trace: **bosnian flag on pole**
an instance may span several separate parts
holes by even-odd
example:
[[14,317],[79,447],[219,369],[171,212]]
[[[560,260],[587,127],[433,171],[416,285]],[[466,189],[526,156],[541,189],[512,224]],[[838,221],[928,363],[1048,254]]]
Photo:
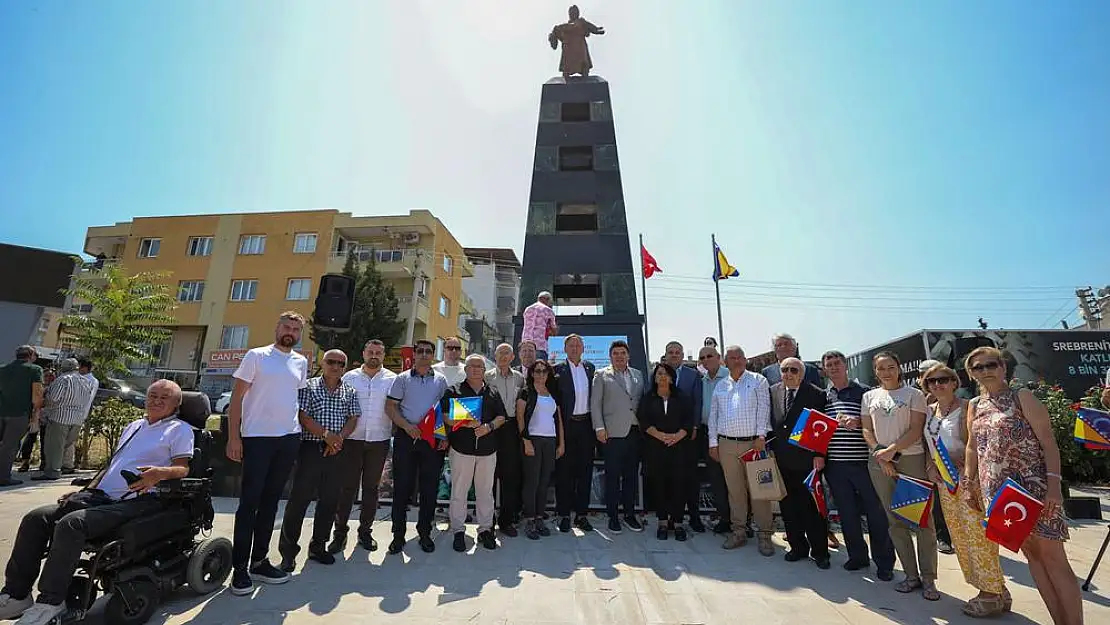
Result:
[[813,497],[818,510],[822,518],[828,518],[828,508],[820,475],[818,471],[814,468],[803,481]]
[[1105,450],[1110,449],[1110,413],[1090,408],[1080,407],[1077,411],[1077,415],[1074,428],[1074,440],[1090,450]]
[[1032,532],[1044,507],[1043,503],[1034,497],[1016,482],[1008,478],[992,499],[988,507],[983,524],[986,529],[986,537],[1013,552],[1018,552],[1025,541]]
[[818,411],[807,408],[803,410],[797,421],[795,426],[788,439],[791,444],[819,454],[826,454],[829,442],[838,425],[837,420]]

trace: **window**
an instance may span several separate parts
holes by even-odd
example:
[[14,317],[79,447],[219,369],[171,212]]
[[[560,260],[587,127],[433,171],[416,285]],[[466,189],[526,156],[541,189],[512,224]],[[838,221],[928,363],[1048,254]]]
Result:
[[439,314],[444,317],[450,317],[450,300],[444,296],[440,296],[439,303]]
[[256,297],[258,284],[258,280],[234,280],[232,283],[230,301],[254,301]]
[[453,259],[448,255],[445,254],[443,261],[443,270],[447,275],[451,275],[453,263]]
[[403,250],[377,250],[375,257],[376,262],[380,263],[401,262],[404,254]]
[[306,300],[310,299],[312,279],[297,278],[288,280],[286,300]]
[[445,340],[441,337],[436,339],[436,345],[435,360],[441,360],[443,359]]
[[592,146],[563,146],[559,148],[559,171],[589,171],[593,170],[593,150]]
[[420,282],[418,290],[418,296],[422,298],[426,298],[428,293],[428,286],[429,284],[428,279],[425,275],[420,278]]
[[246,349],[248,345],[248,341],[249,327],[244,325],[239,325],[235,326],[224,326],[222,333],[220,345],[220,349]]
[[315,253],[317,244],[317,233],[297,233],[295,236],[293,252],[299,254],[310,254]]
[[192,281],[179,281],[178,302],[198,302],[202,300],[204,291],[205,281],[190,280]]
[[561,106],[561,122],[587,122],[591,120],[591,104],[588,102],[564,102]]
[[266,235],[243,235],[240,240],[239,255],[259,255],[264,253],[266,239]]
[[555,228],[557,232],[564,233],[572,232],[577,233],[598,231],[597,204],[559,204],[557,208]]
[[70,311],[79,314],[90,314],[93,310],[93,304],[82,304],[73,307]]
[[161,238],[145,238],[140,241],[138,256],[141,258],[154,258],[158,256],[160,248]]
[[187,253],[190,256],[210,256],[212,251],[213,241],[213,237],[206,236],[204,237],[191,237],[188,242]]

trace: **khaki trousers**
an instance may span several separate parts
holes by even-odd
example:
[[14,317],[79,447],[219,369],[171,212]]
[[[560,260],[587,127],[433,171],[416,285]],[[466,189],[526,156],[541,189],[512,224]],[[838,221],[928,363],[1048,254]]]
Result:
[[451,476],[451,491],[449,507],[450,532],[464,531],[469,491],[473,485],[475,496],[476,519],[479,532],[493,529],[494,501],[493,490],[497,459],[496,453],[485,456],[478,456],[463,454],[451,449],[449,453]]
[[[870,461],[869,470],[874,487],[886,511],[889,521],[889,533],[899,560],[908,579],[920,579],[927,583],[936,582],[938,561],[936,531],[932,524],[931,517],[929,527],[915,529],[889,511],[896,483],[895,479],[886,476],[875,462]],[[925,465],[927,455],[923,454],[903,455],[895,465],[898,472],[918,479],[927,480]],[[935,500],[933,505],[940,505]]]
[[[744,536],[749,507],[749,493],[745,463],[740,460],[740,456],[752,449],[755,441],[737,441],[720,438],[718,445],[719,457],[726,484],[731,517],[732,532]],[[751,501],[753,519],[761,534],[770,534],[773,530],[772,501]]]

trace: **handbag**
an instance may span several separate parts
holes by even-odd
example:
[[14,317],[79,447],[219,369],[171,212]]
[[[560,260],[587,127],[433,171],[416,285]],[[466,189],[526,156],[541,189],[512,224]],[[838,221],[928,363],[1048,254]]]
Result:
[[778,501],[783,499],[786,495],[785,485],[773,454],[764,451],[759,458],[744,463],[751,500],[768,501]]

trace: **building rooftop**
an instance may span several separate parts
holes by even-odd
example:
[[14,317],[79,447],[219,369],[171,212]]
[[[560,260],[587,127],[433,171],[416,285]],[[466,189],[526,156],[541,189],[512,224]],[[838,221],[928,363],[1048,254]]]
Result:
[[465,246],[464,252],[468,259],[472,261],[490,260],[500,264],[509,266],[519,270],[521,265],[514,250],[510,248],[467,247]]

